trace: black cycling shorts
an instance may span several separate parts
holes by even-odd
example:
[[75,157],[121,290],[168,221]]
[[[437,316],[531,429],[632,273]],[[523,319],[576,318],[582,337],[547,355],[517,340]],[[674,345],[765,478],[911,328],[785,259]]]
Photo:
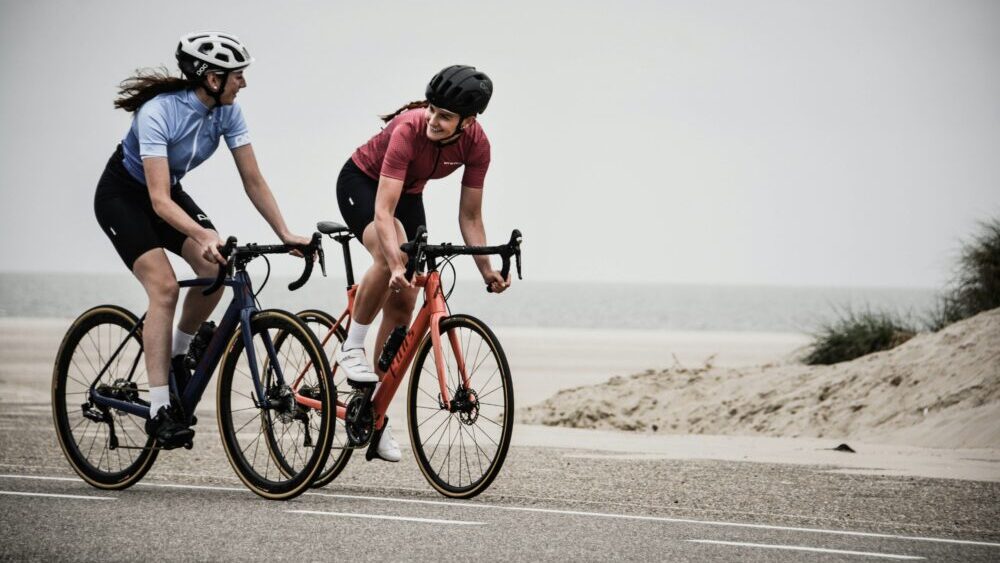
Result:
[[[128,268],[132,269],[135,261],[143,254],[155,248],[164,248],[180,256],[183,243],[187,237],[158,216],[153,209],[147,187],[133,178],[124,167],[122,150],[120,144],[107,164],[98,184],[94,201],[94,210],[99,224]],[[214,226],[207,216],[178,184],[171,188],[171,198],[194,220],[204,228],[215,230]]]
[[[358,168],[352,159],[348,159],[340,173],[337,182],[337,199],[342,216],[353,234],[362,242],[363,231],[374,219],[376,195],[378,180],[371,178]],[[402,194],[397,204],[394,215],[402,224],[408,240],[413,240],[420,225],[426,226],[426,218],[421,194]]]

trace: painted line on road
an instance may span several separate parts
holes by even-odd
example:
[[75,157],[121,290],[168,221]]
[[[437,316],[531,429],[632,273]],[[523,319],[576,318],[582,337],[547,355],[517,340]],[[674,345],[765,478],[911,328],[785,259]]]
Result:
[[42,476],[28,475],[6,474],[0,474],[0,478],[19,479],[45,480],[60,481],[68,481],[81,482],[81,479],[78,478],[62,477]]
[[[219,491],[249,493],[250,491],[245,488],[194,485],[161,483],[144,483],[140,482],[135,486],[170,488]],[[44,480],[72,482],[81,482],[80,478],[26,475],[4,474],[0,474],[0,478]]]
[[[384,502],[391,502],[467,508],[484,508],[501,510],[630,520],[673,523],[685,523],[699,525],[787,531],[910,541],[919,541],[963,545],[970,545],[1000,548],[1000,543],[957,539],[900,535],[842,530],[781,526],[759,524],[675,518],[651,516],[564,510],[499,505],[484,503],[465,503],[449,501],[434,501],[430,500],[307,492],[303,496],[310,496]],[[247,489],[240,488],[160,483],[138,483],[137,486],[250,493]],[[66,481],[81,482],[78,478],[4,474],[0,474],[0,478]]]
[[286,513],[349,517],[357,518],[378,519],[427,523],[458,525],[485,525],[485,522],[431,519],[410,517],[379,515],[349,513],[332,512],[301,510],[287,510]]
[[0,495],[31,496],[38,497],[61,498],[93,500],[117,500],[116,498],[110,497],[87,496],[79,495],[58,494],[11,491],[0,491]]
[[803,546],[795,546],[722,541],[710,540],[701,540],[695,539],[685,541],[694,543],[720,545],[772,549],[795,551],[800,551],[846,555],[853,555],[902,560],[922,560],[927,559],[924,557],[882,553],[807,547]]
[[912,536],[815,528],[794,527],[744,523],[649,516],[551,509],[472,503],[464,503],[383,497],[317,493],[305,493],[305,495],[349,499],[420,504],[469,508],[489,508],[502,510],[618,519],[674,523],[684,523],[700,525],[788,531],[888,539],[912,541],[920,541],[955,544],[1000,547],[1000,543],[942,538]]

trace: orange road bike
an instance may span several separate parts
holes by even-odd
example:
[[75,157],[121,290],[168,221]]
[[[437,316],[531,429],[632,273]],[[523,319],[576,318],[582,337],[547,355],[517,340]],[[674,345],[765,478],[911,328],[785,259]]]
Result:
[[[514,410],[512,380],[506,356],[496,336],[485,323],[469,315],[450,314],[439,268],[458,255],[499,255],[502,260],[502,276],[507,279],[512,256],[521,277],[520,231],[514,230],[508,244],[481,247],[427,244],[426,230],[421,226],[414,240],[400,246],[408,256],[407,277],[423,290],[424,301],[409,329],[400,325],[389,337],[378,360],[378,370],[385,373],[380,385],[355,385],[353,390],[338,393],[336,407],[338,422],[327,464],[312,485],[321,488],[337,477],[356,449],[367,448],[366,459],[372,460],[387,419],[386,411],[410,364],[413,363],[407,398],[407,420],[412,451],[425,478],[440,494],[453,498],[472,498],[487,489],[499,472],[510,444]],[[342,244],[347,278],[347,307],[337,319],[319,310],[301,311],[300,318],[316,332],[329,358],[347,335],[357,289],[350,256],[349,242],[353,237],[346,226],[329,221],[319,223],[317,229]],[[314,409],[321,406],[299,390],[297,381],[291,385],[298,403]],[[347,377],[333,367],[335,389]]]

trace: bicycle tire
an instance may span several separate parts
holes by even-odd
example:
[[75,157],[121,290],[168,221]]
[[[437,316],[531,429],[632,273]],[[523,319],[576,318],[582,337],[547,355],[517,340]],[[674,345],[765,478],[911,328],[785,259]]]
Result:
[[[306,310],[298,313],[300,319],[311,328],[315,325],[328,331],[335,327],[333,335],[327,340],[324,350],[330,362],[334,386],[338,390],[337,397],[338,405],[342,396],[350,395],[352,391],[346,380],[346,373],[337,369],[334,365],[332,360],[336,347],[340,346],[346,338],[347,334],[343,326],[337,324],[337,320],[327,313],[320,310]],[[339,424],[335,430],[329,457],[324,468],[313,483],[313,488],[320,488],[332,482],[343,470],[349,461],[354,450],[348,447],[348,439],[343,424]],[[320,336],[320,332],[314,331],[321,342],[326,337],[326,333]]]
[[[457,401],[460,380],[456,360],[446,333],[454,330],[460,342],[469,380],[469,412],[452,412],[442,407],[439,391],[439,381],[432,353],[432,342],[429,334],[423,339],[412,370],[408,393],[408,424],[412,449],[420,470],[433,488],[448,498],[472,498],[487,489],[499,473],[510,445],[514,411],[512,380],[506,356],[497,338],[485,323],[469,315],[453,315],[442,320],[439,327],[442,335],[449,396]],[[475,461],[467,452],[467,440],[472,442]],[[448,439],[447,449],[441,449],[445,435]],[[468,477],[468,483],[463,482],[463,469]],[[456,449],[458,454],[457,460],[451,455]],[[491,402],[484,402],[499,391]],[[487,439],[480,445],[480,438]]]
[[[280,385],[276,378],[266,375],[275,366],[279,366],[284,374],[306,372],[317,399],[324,405],[331,405],[335,397],[328,363],[314,334],[294,315],[285,311],[271,309],[257,312],[250,319],[250,329],[256,363],[263,367],[257,371],[274,408],[262,409],[251,374],[241,329],[234,332],[226,349],[218,384],[217,404],[219,429],[226,455],[239,478],[254,493],[271,500],[288,500],[306,491],[324,465],[328,454],[336,417],[330,415],[331,409],[299,409],[293,400],[289,401],[290,387]],[[262,335],[266,333],[273,343],[280,332],[286,333],[284,349],[272,356],[267,352]],[[299,425],[293,423],[300,414],[308,419],[305,430],[295,431]],[[292,460],[294,471],[280,465],[275,457]],[[260,430],[254,438],[244,435],[253,433],[253,428],[244,433],[254,422],[259,422]],[[292,427],[291,434],[276,431],[277,423]],[[252,446],[254,451],[249,459],[246,455]],[[262,436],[265,451],[261,453]],[[297,450],[301,440],[302,451]]]
[[[320,310],[304,310],[296,314],[301,321],[313,331],[322,346],[331,366],[334,388],[338,390],[337,399],[339,405],[341,389],[348,389],[344,372],[339,373],[332,361],[336,348],[346,339],[346,332],[330,314]],[[330,453],[324,467],[314,480],[312,488],[320,488],[332,482],[346,466],[354,450],[349,448],[345,426],[336,423],[331,444]],[[287,461],[278,454],[275,461],[286,471],[294,470]],[[287,335],[282,332],[276,337],[275,346],[279,350]],[[344,395],[351,394],[347,390]],[[269,440],[273,440],[273,436],[269,436]]]
[[[111,448],[110,433],[107,422],[97,422],[83,415],[88,405],[96,409],[88,397],[90,385],[105,365],[105,360],[125,341],[125,346],[101,378],[101,384],[111,384],[134,398],[149,390],[142,354],[141,331],[124,340],[139,321],[133,313],[116,305],[101,305],[87,310],[72,323],[61,342],[54,366],[52,386],[52,409],[55,428],[60,447],[74,471],[90,485],[104,490],[122,490],[135,484],[150,470],[159,451],[152,448],[154,440],[146,434],[143,424],[145,419],[117,410],[106,411],[115,426],[115,436],[129,448]],[[127,386],[129,381],[135,383],[134,390]],[[95,461],[95,447],[100,451]]]

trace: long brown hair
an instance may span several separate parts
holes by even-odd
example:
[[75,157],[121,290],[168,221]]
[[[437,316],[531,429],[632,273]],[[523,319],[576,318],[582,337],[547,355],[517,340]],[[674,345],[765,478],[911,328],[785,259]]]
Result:
[[130,112],[135,112],[145,103],[157,95],[163,93],[178,91],[196,87],[198,83],[185,78],[172,76],[164,66],[156,69],[137,69],[135,75],[126,79],[119,84],[118,96],[114,102],[114,107]]
[[421,100],[408,103],[391,114],[382,115],[378,116],[386,123],[390,122],[395,117],[404,112],[412,109],[423,108],[427,107],[430,103],[426,100]]

